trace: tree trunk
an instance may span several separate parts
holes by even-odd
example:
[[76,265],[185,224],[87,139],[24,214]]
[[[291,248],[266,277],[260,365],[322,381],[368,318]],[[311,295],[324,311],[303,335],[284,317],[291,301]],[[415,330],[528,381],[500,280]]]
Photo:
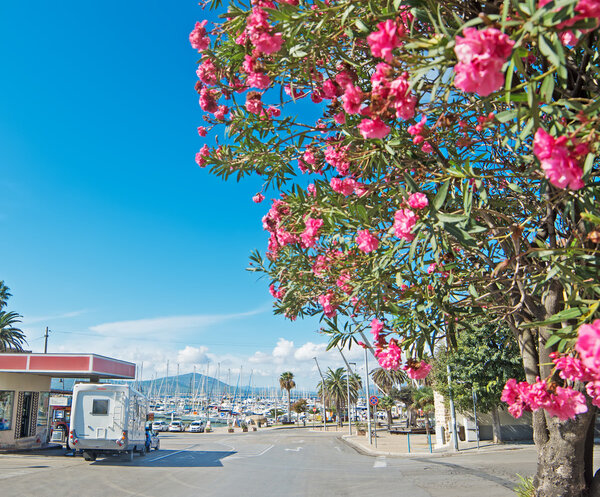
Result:
[[573,420],[563,421],[546,415],[548,438],[546,442],[538,445],[538,468],[534,482],[536,489],[536,497],[584,497],[590,486],[586,480],[586,468],[589,464],[586,460],[586,442],[588,435],[590,423],[595,419],[595,409],[590,404],[590,410]]
[[498,444],[502,444],[503,440],[501,431],[501,427],[498,409],[496,406],[491,409],[492,421],[493,443]]
[[287,421],[288,423],[291,422],[291,390],[289,389],[287,390],[288,394],[288,404],[287,417]]
[[387,417],[388,426],[388,430],[391,430],[392,424],[392,413],[391,409],[387,409],[386,411]]

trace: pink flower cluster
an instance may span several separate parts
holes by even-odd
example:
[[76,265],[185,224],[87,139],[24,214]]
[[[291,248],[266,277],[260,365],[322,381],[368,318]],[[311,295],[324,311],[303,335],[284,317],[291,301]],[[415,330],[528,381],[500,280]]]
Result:
[[389,62],[391,62],[393,58],[393,50],[402,45],[401,38],[406,35],[406,30],[405,26],[392,20],[388,20],[380,23],[377,26],[378,30],[370,34],[367,38],[373,56],[382,58]]
[[411,208],[416,209],[423,209],[428,206],[428,199],[426,195],[422,193],[418,192],[410,195],[408,199],[408,204]]
[[504,82],[503,65],[511,54],[514,43],[507,35],[495,28],[488,27],[484,29],[466,28],[463,33],[464,37],[457,36],[454,50],[459,62],[454,67],[456,74],[454,82],[455,86],[464,91],[477,93],[482,96],[486,96],[500,89]]
[[210,46],[210,40],[207,35],[207,32],[205,28],[207,21],[205,20],[201,22],[196,22],[194,30],[190,33],[189,38],[190,43],[192,47],[200,52],[204,50]]
[[281,287],[280,286],[279,290],[276,289],[274,284],[269,285],[269,291],[270,293],[274,298],[279,300],[283,298],[285,294],[285,288]]
[[412,359],[408,359],[403,369],[406,371],[409,378],[417,380],[423,379],[427,377],[433,366],[425,361],[417,361]]
[[578,144],[565,135],[558,138],[554,138],[542,128],[538,128],[534,138],[534,153],[540,161],[541,167],[550,183],[559,188],[569,188],[575,190],[582,188],[584,184],[582,180],[583,172],[580,164],[582,159],[589,151],[587,144],[581,143]]
[[337,305],[333,305],[331,302],[334,296],[333,292],[328,292],[327,294],[319,296],[318,301],[321,306],[326,317],[330,318],[334,317],[337,313]]
[[425,137],[427,133],[425,129],[426,122],[427,120],[426,116],[422,116],[420,121],[414,125],[409,126],[407,130],[409,134],[413,136],[413,143],[416,145],[422,144],[421,150],[425,152],[430,153],[434,151],[430,143],[425,141]]
[[366,253],[372,252],[377,249],[379,244],[379,240],[367,230],[358,230],[356,241],[360,250]]
[[532,384],[525,382],[517,383],[515,379],[508,380],[502,392],[501,400],[509,404],[508,411],[516,418],[521,417],[524,411],[535,411],[544,408],[550,415],[558,417],[562,420],[570,419],[581,413],[587,412],[587,407],[584,395],[568,387],[563,388],[554,384],[550,385],[538,377],[536,383]]
[[406,241],[412,241],[415,236],[412,232],[418,218],[418,217],[411,209],[401,209],[395,212],[393,225],[395,236]]
[[391,339],[387,345],[387,348],[377,347],[375,351],[375,355],[378,360],[379,364],[383,369],[390,370],[399,370],[401,363],[401,350],[397,344],[397,342],[395,339]]
[[281,48],[283,41],[281,33],[275,33],[273,28],[268,21],[269,16],[267,12],[258,6],[253,8],[251,13],[248,17],[245,31],[236,41],[242,45],[248,38],[258,51],[267,54],[272,54],[278,52]]
[[[583,34],[589,33],[600,26],[600,0],[580,0],[575,7],[575,11],[577,14],[570,19],[561,22],[556,26],[558,30],[562,30],[560,37],[562,44],[569,46],[577,45],[578,39],[574,32],[566,29],[573,25],[577,22],[586,19],[596,19],[596,23],[594,28],[582,29]],[[553,0],[540,0],[537,7],[541,8]]]
[[315,219],[308,216],[305,220],[305,229],[301,235],[302,244],[305,248],[309,248],[314,246],[316,242],[318,236],[318,232],[319,228],[323,225],[323,219]]
[[272,259],[276,258],[280,249],[289,244],[298,242],[298,238],[284,229],[283,224],[283,219],[291,213],[288,206],[283,200],[274,200],[270,210],[262,219],[264,229],[270,233],[267,256]]
[[[543,408],[553,416],[557,416],[562,420],[573,418],[578,414],[587,412],[587,407],[584,395],[568,386],[563,387],[539,379],[532,385],[512,379],[507,382],[502,395],[502,401],[509,403],[509,412],[516,417],[520,417],[523,411],[531,411]],[[550,354],[561,379],[570,382],[582,382],[586,384],[586,392],[591,399],[593,405],[600,407],[600,319],[590,324],[580,326],[575,349],[579,357],[555,353]]]
[[338,141],[331,139],[324,152],[325,160],[334,167],[341,176],[346,176],[349,172],[349,168],[350,164],[347,157],[349,146],[344,146]]

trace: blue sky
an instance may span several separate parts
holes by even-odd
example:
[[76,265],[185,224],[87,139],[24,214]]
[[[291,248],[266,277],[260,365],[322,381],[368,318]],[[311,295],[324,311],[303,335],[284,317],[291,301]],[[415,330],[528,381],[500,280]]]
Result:
[[[144,364],[144,378],[164,374],[169,359],[171,373],[179,361],[181,373],[220,362],[222,371],[253,370],[255,385],[272,386],[282,371],[294,370],[300,387],[311,388],[319,381],[312,357],[318,355],[324,368],[341,365],[336,353],[325,353],[325,339],[314,332],[320,327],[315,320],[291,323],[272,315],[268,283],[245,271],[251,249],[266,249],[267,236],[260,223],[269,204],[253,204],[250,197],[261,188],[257,180],[224,182],[196,166],[193,155],[206,142],[212,147],[214,138],[199,138],[196,129],[203,117],[194,88],[197,55],[187,40],[195,22],[211,16],[194,1],[162,2],[157,1],[49,2],[36,1],[0,3],[0,43],[3,64],[0,85],[0,224],[4,238],[0,251],[0,276],[13,291],[8,309],[20,312],[31,350],[43,352],[44,327],[50,327],[49,352],[96,352]],[[351,356],[363,357],[356,349]]]

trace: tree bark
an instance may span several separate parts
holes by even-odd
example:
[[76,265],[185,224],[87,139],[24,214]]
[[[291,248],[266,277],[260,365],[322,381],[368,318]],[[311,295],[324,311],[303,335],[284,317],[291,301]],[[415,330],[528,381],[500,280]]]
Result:
[[503,444],[499,414],[498,409],[495,405],[491,410],[492,420],[493,443],[498,444]]
[[585,477],[587,463],[586,458],[586,443],[590,424],[595,418],[595,409],[590,406],[590,410],[573,420],[563,421],[546,415],[546,424],[549,437],[545,443],[538,445],[538,468],[534,482],[536,489],[536,497],[584,497],[590,487]]

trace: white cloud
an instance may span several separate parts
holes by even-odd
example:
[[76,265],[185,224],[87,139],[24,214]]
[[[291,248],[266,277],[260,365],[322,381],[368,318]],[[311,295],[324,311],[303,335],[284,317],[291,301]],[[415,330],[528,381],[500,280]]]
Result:
[[179,351],[177,357],[177,363],[180,363],[188,365],[203,364],[209,361],[207,353],[208,352],[208,348],[204,346],[198,347],[186,346],[184,349]]
[[293,354],[294,346],[294,342],[290,341],[280,338],[277,344],[273,350],[272,354],[274,358],[282,360],[287,358]]
[[298,361],[306,361],[313,360],[314,357],[320,358],[326,353],[326,349],[327,345],[325,343],[317,344],[310,342],[308,342],[296,350],[294,354],[294,358]]
[[242,313],[226,314],[204,315],[190,315],[150,318],[144,319],[105,323],[90,327],[90,330],[105,335],[111,335],[118,334],[121,336],[146,336],[153,333],[172,333],[187,330],[200,330],[226,321],[244,318],[262,313],[265,310],[261,308],[255,310]]
[[50,315],[44,316],[24,317],[21,323],[25,326],[28,326],[42,322],[46,322],[55,320],[72,318],[77,317],[89,311],[86,310],[80,310],[76,311],[73,311],[60,314]]

